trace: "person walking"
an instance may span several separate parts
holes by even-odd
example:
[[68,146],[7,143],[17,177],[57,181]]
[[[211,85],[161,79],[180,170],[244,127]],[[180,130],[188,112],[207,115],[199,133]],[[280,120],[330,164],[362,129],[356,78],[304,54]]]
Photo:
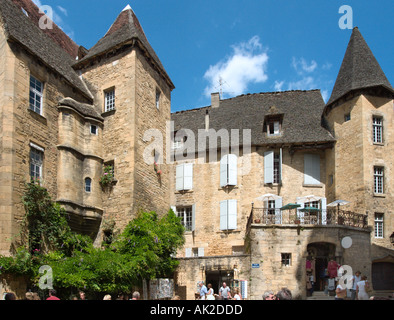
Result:
[[223,282],[223,284],[221,288],[219,290],[219,296],[223,298],[223,300],[227,300],[231,299],[231,291],[229,287],[227,286],[225,282]]
[[200,288],[200,300],[206,300],[207,288],[204,284],[204,283],[202,280],[199,284]]
[[206,300],[215,300],[214,293],[214,291],[211,284],[209,283],[207,286],[207,291]]
[[367,292],[367,291],[369,288],[369,283],[367,280],[367,276],[362,276],[360,281],[357,284],[357,290],[356,294],[357,296],[357,300],[369,300],[369,296]]
[[353,281],[352,285],[352,289],[350,289],[351,293],[351,300],[355,300],[356,299],[357,285],[358,282],[361,281],[361,273],[360,271],[356,271],[354,276],[353,277],[352,281]]

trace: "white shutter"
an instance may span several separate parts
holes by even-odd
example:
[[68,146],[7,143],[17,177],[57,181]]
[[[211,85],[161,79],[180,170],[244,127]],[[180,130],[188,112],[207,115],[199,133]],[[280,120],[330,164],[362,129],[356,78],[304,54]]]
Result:
[[228,213],[228,204],[227,200],[225,200],[220,202],[220,230],[227,230],[227,225],[228,227],[227,221],[229,220],[227,219]]
[[269,183],[273,183],[273,178],[274,158],[274,153],[273,151],[269,151],[264,153],[264,183],[268,184]]
[[280,175],[279,179],[279,183],[282,183],[282,164],[283,160],[281,159],[283,159],[282,152],[282,148],[280,148],[280,158],[279,169]]
[[198,247],[198,257],[203,257],[204,255],[204,247]]
[[227,229],[232,230],[238,229],[237,228],[237,200],[228,200],[228,225]]
[[171,206],[172,211],[175,213],[176,216],[177,214],[176,206]]
[[221,159],[220,164],[220,186],[222,187],[227,186],[228,182],[228,155],[224,155]]
[[274,134],[276,135],[280,133],[280,125],[279,121],[275,121],[274,124]]
[[176,166],[176,191],[183,190],[184,174],[184,165],[182,164]]
[[326,208],[327,210],[327,206],[326,202],[327,202],[326,198],[321,198],[321,211],[322,209],[321,214],[322,224],[325,225],[326,225],[327,221],[327,213]]
[[229,154],[228,157],[228,185],[234,186],[237,185],[237,156],[234,154]]
[[302,198],[298,197],[297,196],[297,201],[296,203],[302,206],[300,207],[298,207],[297,210],[297,218],[299,218],[303,224],[304,218],[304,213],[301,211],[300,210],[304,208],[304,201],[303,203]]
[[185,251],[185,257],[191,257],[192,255],[192,248],[186,248]]
[[275,200],[275,224],[281,224],[282,222],[282,210],[279,209],[282,207],[282,198],[280,198]]
[[320,184],[320,155],[316,154],[305,154],[304,157],[304,184]]
[[194,203],[192,206],[192,231],[195,231],[195,227],[196,211],[195,209],[196,205]]
[[186,163],[185,165],[184,163],[183,180],[183,190],[189,190],[193,189],[193,164],[191,163]]

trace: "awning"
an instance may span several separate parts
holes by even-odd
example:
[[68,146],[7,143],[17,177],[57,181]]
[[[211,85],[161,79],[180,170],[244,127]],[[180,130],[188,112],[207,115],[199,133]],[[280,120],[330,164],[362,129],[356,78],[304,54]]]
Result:
[[290,203],[288,204],[287,204],[279,209],[284,210],[288,210],[298,208],[302,206],[299,204],[294,203]]
[[314,207],[306,207],[302,209],[299,210],[302,212],[318,212],[322,210]]

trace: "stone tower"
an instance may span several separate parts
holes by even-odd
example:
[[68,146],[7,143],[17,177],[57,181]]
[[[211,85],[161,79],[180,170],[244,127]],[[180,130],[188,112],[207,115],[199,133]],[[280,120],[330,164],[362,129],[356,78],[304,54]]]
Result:
[[[150,129],[158,129],[165,138],[166,122],[170,120],[170,114],[171,92],[174,86],[159,59],[150,45],[140,24],[129,4],[119,15],[106,34],[74,66],[84,80],[95,97],[95,105],[103,119],[102,146],[102,158],[104,166],[113,166],[114,182],[107,188],[103,189],[102,196],[102,202],[104,214],[103,221],[110,219],[115,221],[118,228],[122,228],[133,218],[140,209],[154,211],[161,214],[170,209],[168,174],[165,164],[160,164],[156,167],[144,159],[144,151],[151,141],[144,141],[144,133]],[[159,157],[159,151],[151,157]],[[161,169],[161,174],[156,173]]]
[[[327,197],[329,202],[339,199],[351,201],[343,210],[351,210],[361,213],[368,213],[368,224],[373,227],[371,234],[371,242],[387,248],[392,248],[389,238],[394,228],[393,163],[394,154],[393,101],[394,91],[381,68],[357,27],[353,31],[331,96],[324,110],[323,120],[337,140],[334,148],[326,150],[327,160]],[[372,256],[377,257],[382,254],[372,252]]]

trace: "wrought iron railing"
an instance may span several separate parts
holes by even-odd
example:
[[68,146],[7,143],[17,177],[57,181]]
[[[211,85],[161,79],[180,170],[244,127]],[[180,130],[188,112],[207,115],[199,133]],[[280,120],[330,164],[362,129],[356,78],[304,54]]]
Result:
[[340,225],[366,229],[368,226],[368,222],[367,215],[360,214],[350,211],[341,210],[337,208],[322,210],[307,211],[303,212],[296,209],[286,210],[275,209],[257,208],[253,207],[248,220],[247,229],[253,223],[269,225],[278,224],[276,225],[287,224],[312,225]]

